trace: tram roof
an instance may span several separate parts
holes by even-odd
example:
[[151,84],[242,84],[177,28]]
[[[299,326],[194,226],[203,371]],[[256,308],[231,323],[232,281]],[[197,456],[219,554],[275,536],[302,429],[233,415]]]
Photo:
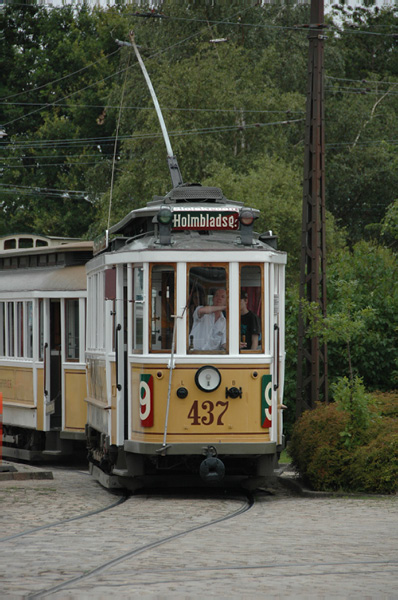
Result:
[[129,240],[124,240],[124,243],[114,252],[119,253],[134,251],[154,250],[163,252],[168,251],[208,252],[219,252],[223,251],[227,252],[236,251],[240,252],[267,251],[276,255],[284,255],[285,253],[272,247],[264,241],[259,239],[258,234],[254,234],[253,245],[249,246],[244,246],[238,242],[240,231],[211,231],[203,234],[197,231],[177,231],[172,233],[171,238],[171,244],[167,246],[159,244],[157,236],[153,235],[144,236]]
[[[196,184],[184,184],[173,189],[164,196],[155,196],[153,200],[147,203],[145,207],[134,209],[119,222],[109,229],[110,234],[132,235],[137,226],[137,222],[142,223],[150,221],[158,214],[159,208],[163,205],[167,205],[173,210],[191,207],[196,209],[213,207],[216,208],[229,208],[241,209],[245,203],[230,200],[225,197],[221,189],[217,187],[203,186]],[[251,209],[257,217],[260,211],[257,209]]]

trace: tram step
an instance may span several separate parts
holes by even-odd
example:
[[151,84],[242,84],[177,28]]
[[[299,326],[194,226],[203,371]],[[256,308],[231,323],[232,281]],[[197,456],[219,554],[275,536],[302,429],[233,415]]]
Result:
[[128,477],[129,475],[129,473],[127,469],[113,469],[112,474],[116,476],[124,477]]

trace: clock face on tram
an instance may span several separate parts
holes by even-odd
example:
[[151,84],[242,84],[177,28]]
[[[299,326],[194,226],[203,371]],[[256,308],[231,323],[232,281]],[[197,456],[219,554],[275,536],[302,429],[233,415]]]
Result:
[[195,382],[198,388],[202,391],[207,392],[211,392],[217,389],[221,382],[221,375],[219,371],[215,367],[209,366],[204,366],[198,370],[195,376]]

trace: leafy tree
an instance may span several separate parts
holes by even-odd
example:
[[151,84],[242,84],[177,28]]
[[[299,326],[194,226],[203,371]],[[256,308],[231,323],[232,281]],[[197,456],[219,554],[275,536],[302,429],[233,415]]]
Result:
[[90,12],[85,6],[76,14],[71,6],[51,11],[35,6],[5,7],[1,14],[5,22],[3,45],[4,84],[1,90],[3,111],[1,118],[7,133],[6,141],[2,144],[5,166],[2,176],[2,209],[0,227],[3,231],[35,231],[57,235],[84,235],[94,215],[92,203],[89,205],[85,181],[87,162],[103,159],[96,142],[101,132],[102,136],[113,133],[113,125],[109,124],[100,128],[96,120],[103,111],[104,97],[108,92],[104,81],[113,70],[112,59],[105,59],[104,50],[107,46],[103,31],[101,36],[96,35],[96,25],[101,23],[103,16],[101,11]]
[[326,94],[327,188],[327,205],[342,226],[346,227],[350,241],[354,243],[364,237],[376,237],[380,242],[380,228],[375,226],[384,218],[387,208],[395,199],[395,191],[397,184],[397,159],[395,142],[398,132],[396,115],[398,108],[398,72],[396,28],[398,23],[398,12],[396,8],[383,10],[374,9],[339,7],[340,35],[331,37],[326,57],[338,57],[339,69],[327,62]]
[[396,257],[387,249],[362,241],[355,245],[352,251],[347,249],[338,253],[334,261],[329,265],[327,286],[328,302],[328,315],[324,318],[319,312],[319,307],[314,304],[303,304],[310,322],[309,335],[321,337],[329,342],[328,349],[329,374],[331,381],[348,374],[352,386],[356,385],[357,377],[361,378],[368,389],[390,389],[396,387],[398,382],[398,322],[397,318],[398,302],[398,292],[396,286],[390,284],[397,280],[398,268]]

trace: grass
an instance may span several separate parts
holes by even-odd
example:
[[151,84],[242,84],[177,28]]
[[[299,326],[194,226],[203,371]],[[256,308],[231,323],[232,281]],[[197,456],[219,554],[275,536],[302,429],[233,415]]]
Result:
[[281,454],[278,462],[280,463],[278,464],[288,464],[291,462],[291,458],[286,449],[284,449]]

